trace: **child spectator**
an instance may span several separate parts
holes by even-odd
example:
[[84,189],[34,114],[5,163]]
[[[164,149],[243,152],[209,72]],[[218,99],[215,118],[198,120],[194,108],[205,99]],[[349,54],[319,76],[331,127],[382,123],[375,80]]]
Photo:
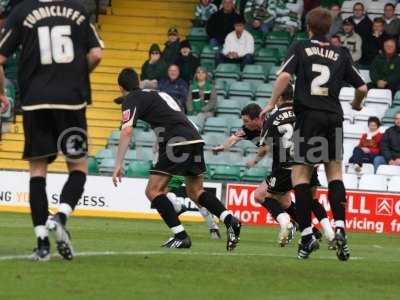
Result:
[[353,154],[349,161],[350,163],[355,164],[355,170],[360,173],[364,162],[365,163],[373,163],[374,159],[381,153],[380,145],[383,135],[378,128],[381,126],[380,120],[376,117],[370,117],[368,120],[368,132],[362,135],[358,146],[354,148]]
[[362,55],[362,43],[363,43],[361,38],[354,30],[354,25],[350,18],[343,20],[343,33],[338,36],[340,36],[342,45],[348,49],[354,62],[357,63],[360,59]]
[[393,39],[389,39],[384,42],[384,49],[383,53],[377,55],[377,56],[373,61],[370,67],[370,71],[371,83],[369,83],[369,88],[390,89],[393,95],[395,95],[396,91],[400,89],[400,58],[396,52],[396,41]]
[[167,34],[168,35],[168,39],[166,43],[165,42],[165,47],[163,52],[162,54],[162,58],[165,62],[168,65],[172,64],[176,59],[179,53],[180,47],[179,35],[178,31],[176,27],[170,27]]
[[196,74],[189,89],[189,93],[187,103],[187,111],[191,114],[196,115],[204,121],[209,117],[214,116],[214,112],[217,100],[217,96],[215,87],[211,81],[208,77],[208,73],[206,69],[200,66],[196,69]]
[[218,11],[218,9],[215,4],[213,4],[211,0],[199,0],[199,2],[195,8],[193,23],[193,26],[198,27],[203,27],[207,24],[206,23],[211,16],[213,14]]
[[249,32],[244,29],[245,22],[244,18],[240,16],[236,20],[234,26],[234,31],[228,34],[226,38],[222,52],[218,55],[217,64],[222,62],[233,63],[240,63],[242,70],[246,64],[250,64],[253,62],[254,46],[254,38]]
[[179,67],[180,71],[180,77],[189,85],[191,80],[192,80],[196,71],[196,70],[200,64],[199,59],[192,54],[191,50],[191,46],[188,40],[185,40],[180,43],[180,53],[177,58],[175,62],[175,64]]
[[152,44],[149,50],[149,59],[142,65],[141,74],[142,87],[149,88],[156,88],[159,81],[166,77],[166,72],[167,66],[165,62],[161,58],[161,52],[160,48],[158,44]]

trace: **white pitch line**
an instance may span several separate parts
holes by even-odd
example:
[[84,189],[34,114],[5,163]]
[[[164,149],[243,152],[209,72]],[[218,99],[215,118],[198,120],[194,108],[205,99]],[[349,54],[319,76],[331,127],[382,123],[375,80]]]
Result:
[[[213,252],[209,253],[186,251],[181,253],[180,250],[172,250],[170,251],[120,251],[122,252],[114,251],[92,252],[80,252],[75,254],[76,257],[87,257],[110,256],[130,256],[153,255],[173,255],[196,256],[223,256],[227,257],[231,256],[252,257],[250,256],[265,257],[274,257],[291,258],[295,258],[295,255],[277,255],[265,253],[225,253]],[[31,255],[9,255],[7,256],[0,256],[0,261],[25,260],[29,260]],[[324,256],[322,257],[313,257],[310,259],[323,260],[337,260],[337,258],[333,256],[331,257]],[[351,260],[363,260],[363,257],[351,257]],[[60,257],[57,255],[53,255],[53,257]]]

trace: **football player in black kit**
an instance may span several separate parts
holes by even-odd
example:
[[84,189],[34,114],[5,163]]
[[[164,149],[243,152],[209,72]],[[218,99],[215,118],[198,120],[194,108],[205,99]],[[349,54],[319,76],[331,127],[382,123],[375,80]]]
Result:
[[313,200],[310,183],[315,165],[324,163],[329,186],[329,200],[335,222],[335,243],[337,247],[336,253],[339,260],[345,261],[349,259],[350,253],[345,232],[345,210],[346,198],[345,189],[342,178],[343,126],[343,113],[339,99],[340,88],[345,84],[350,84],[356,88],[356,94],[351,106],[356,110],[361,110],[361,103],[367,92],[367,87],[358,71],[353,65],[349,55],[342,49],[331,45],[324,36],[328,33],[332,20],[330,12],[326,9],[316,8],[308,13],[306,20],[307,29],[311,40],[296,42],[290,48],[286,59],[278,73],[271,100],[263,110],[260,116],[264,116],[273,109],[280,96],[287,86],[292,76],[296,76],[294,103],[294,111],[296,115],[296,122],[294,136],[294,159],[297,163],[292,168],[292,181],[294,188],[296,200],[296,209],[301,235],[298,250],[298,259],[306,259],[315,250],[319,249],[319,244],[312,234],[311,217],[311,212]]
[[[23,1],[14,8],[8,17],[0,39],[0,65],[4,65],[6,58],[14,53],[17,48],[21,46],[18,80],[22,103],[25,142],[23,158],[29,161],[30,171],[30,204],[34,230],[37,240],[37,247],[31,257],[36,260],[48,260],[50,256],[49,229],[53,231],[56,239],[58,252],[64,259],[71,260],[74,256],[69,234],[65,227],[67,221],[82,195],[87,173],[87,164],[86,107],[91,101],[89,74],[100,62],[102,44],[94,28],[89,21],[89,16],[80,1],[75,0],[57,1]],[[61,192],[59,210],[55,216],[49,216],[46,189],[47,166],[55,160],[60,151],[66,156],[69,176]],[[0,71],[0,94],[4,91],[4,73]]]
[[[213,149],[217,152],[226,150],[242,139],[246,139],[251,140],[259,146],[259,150],[254,160],[249,161],[246,163],[248,167],[252,167],[267,154],[270,144],[272,144],[273,160],[272,173],[259,185],[254,194],[255,200],[267,209],[278,223],[281,227],[278,237],[278,244],[282,247],[286,246],[293,238],[296,230],[296,225],[292,222],[297,222],[294,202],[292,202],[290,193],[292,189],[291,176],[291,168],[293,161],[291,150],[293,145],[292,138],[295,119],[293,108],[293,88],[289,84],[278,101],[276,110],[264,121],[258,116],[262,109],[256,104],[250,104],[242,110],[242,118],[244,123],[243,128],[229,138],[224,144]],[[324,208],[316,199],[312,205],[313,212],[322,226],[325,236],[330,244],[333,239],[333,231]],[[315,199],[316,189],[319,183],[315,169],[312,180],[313,194]],[[319,239],[323,236],[317,228],[313,227],[313,233]]]
[[180,221],[176,212],[166,193],[168,184],[172,176],[176,175],[185,176],[187,196],[219,218],[227,227],[227,242],[226,247],[228,251],[234,250],[239,240],[241,224],[223,205],[215,195],[204,190],[203,185],[203,174],[206,170],[203,150],[204,142],[193,124],[186,116],[174,98],[166,93],[148,90],[140,90],[139,85],[139,79],[135,72],[135,87],[125,98],[122,104],[122,122],[120,138],[117,154],[116,164],[112,179],[115,186],[121,181],[123,170],[123,162],[130,143],[134,127],[138,119],[147,122],[156,133],[158,144],[158,161],[150,172],[150,176],[146,190],[146,196],[151,202],[151,207],[156,209],[174,235],[161,246],[168,248],[191,248],[191,240]]

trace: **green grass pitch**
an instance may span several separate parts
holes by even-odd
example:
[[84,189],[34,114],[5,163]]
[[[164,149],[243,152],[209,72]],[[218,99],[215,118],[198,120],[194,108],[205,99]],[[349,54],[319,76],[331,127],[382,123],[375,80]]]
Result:
[[277,228],[243,227],[241,242],[234,253],[225,253],[225,240],[211,241],[205,224],[195,223],[185,223],[186,228],[192,238],[193,245],[190,250],[167,250],[160,248],[160,244],[169,237],[169,231],[160,221],[84,218],[72,218],[69,224],[77,257],[71,262],[63,261],[58,257],[53,257],[51,261],[42,263],[28,261],[25,257],[35,245],[30,217],[24,214],[0,213],[0,299],[38,299],[42,300],[51,299],[113,300],[126,299],[270,299],[332,299],[395,300],[400,299],[400,236],[359,233],[349,233],[353,259],[348,262],[338,262],[334,252],[328,251],[325,241],[319,251],[306,261],[297,261],[295,243],[286,248],[279,248],[276,243]]

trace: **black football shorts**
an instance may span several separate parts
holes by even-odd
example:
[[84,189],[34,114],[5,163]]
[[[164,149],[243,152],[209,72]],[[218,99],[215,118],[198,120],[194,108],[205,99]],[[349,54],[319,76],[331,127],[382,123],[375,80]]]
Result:
[[[265,180],[268,186],[267,191],[272,194],[282,195],[285,194],[293,189],[292,181],[291,176],[291,169],[278,168],[272,171],[271,175],[267,176]],[[317,170],[315,167],[310,181],[311,188],[312,187],[320,186],[320,181],[319,183]]]
[[314,165],[331,161],[341,161],[343,158],[343,118],[341,115],[324,111],[311,110],[307,110],[296,115],[295,131],[293,136],[294,148],[294,161],[301,163]]
[[32,160],[42,158],[47,158],[48,163],[52,163],[60,152],[69,160],[80,159],[87,156],[88,150],[87,129],[86,114],[86,108],[79,110],[42,109],[41,110],[27,111],[23,111],[23,122],[25,142],[23,158],[27,160]]
[[158,175],[165,175],[172,176],[176,175],[181,176],[199,176],[206,172],[206,166],[204,156],[203,143],[197,143],[193,144],[176,146],[162,145],[159,147],[158,160],[154,167],[150,171],[151,174]]

